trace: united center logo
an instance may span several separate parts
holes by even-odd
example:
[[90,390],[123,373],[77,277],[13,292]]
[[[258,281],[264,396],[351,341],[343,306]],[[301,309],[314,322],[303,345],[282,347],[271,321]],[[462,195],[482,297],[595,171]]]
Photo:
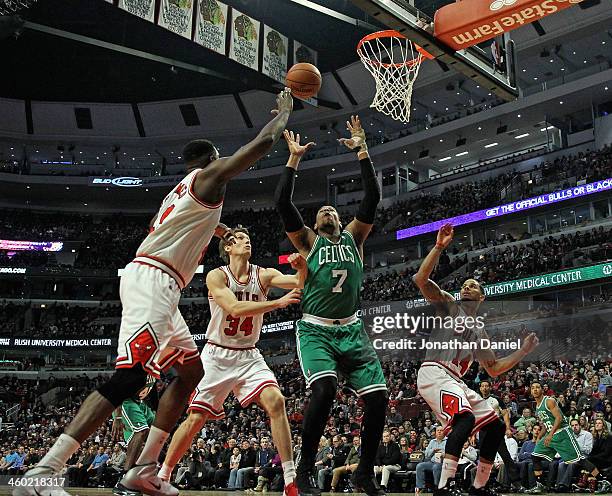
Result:
[[494,0],[490,5],[490,7],[489,7],[491,11],[496,11],[502,9],[503,7],[507,7],[512,5],[516,3],[518,0]]

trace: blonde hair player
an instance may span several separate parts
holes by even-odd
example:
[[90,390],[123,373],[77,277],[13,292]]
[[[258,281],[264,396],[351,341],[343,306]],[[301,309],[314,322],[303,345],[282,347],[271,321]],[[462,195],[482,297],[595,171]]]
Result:
[[[259,339],[265,313],[300,302],[300,290],[307,276],[306,260],[298,253],[290,255],[289,262],[297,272],[292,275],[285,275],[273,268],[263,268],[250,263],[252,252],[251,240],[247,230],[240,227],[232,230],[231,240],[221,240],[219,247],[221,256],[228,264],[209,272],[206,279],[211,315],[206,335],[208,340],[200,356],[205,374],[192,395],[188,411],[188,417],[179,427],[173,437],[159,476],[164,480],[168,481],[175,466],[190,446],[193,438],[209,419],[218,420],[224,417],[223,405],[231,391],[244,408],[255,401],[270,417],[272,436],[281,458],[285,481],[284,495],[297,496],[295,482],[295,469],[292,456],[291,435],[283,396],[274,375],[255,346]],[[273,287],[293,290],[277,300],[267,300],[268,290]]]
[[219,158],[219,152],[209,140],[195,140],[187,144],[183,151],[187,175],[165,198],[150,227],[150,232],[141,244],[133,261],[126,266],[120,284],[120,296],[123,308],[118,341],[117,369],[110,379],[87,397],[73,420],[39,464],[23,476],[32,484],[15,487],[14,496],[65,496],[70,494],[60,487],[47,485],[47,481],[62,470],[66,462],[124,400],[130,398],[144,386],[149,373],[158,379],[162,370],[173,366],[177,375],[163,395],[143,449],[133,468],[126,473],[119,483],[121,490],[144,493],[153,496],[177,496],[178,490],[157,476],[157,461],[162,448],[183,411],[191,393],[203,376],[202,366],[194,340],[179,310],[181,291],[191,280],[218,225],[227,183],[268,153],[281,136],[293,108],[293,101],[289,89],[284,89],[277,98],[276,116],[262,128],[257,136],[230,156]]

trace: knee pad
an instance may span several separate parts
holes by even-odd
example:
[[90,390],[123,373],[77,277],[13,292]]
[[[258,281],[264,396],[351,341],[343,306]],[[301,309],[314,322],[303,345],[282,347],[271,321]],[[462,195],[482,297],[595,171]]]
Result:
[[467,441],[472,431],[475,424],[475,417],[472,412],[465,412],[454,415],[452,425],[452,431],[448,437],[445,448],[445,452],[450,455],[457,457],[460,455],[463,448],[463,444]]
[[504,441],[505,427],[501,420],[497,419],[494,421],[489,423],[480,430],[481,436],[484,436],[481,441],[480,457],[491,462],[493,462],[502,441]]
[[327,402],[331,404],[336,396],[337,390],[337,380],[333,377],[324,377],[314,381],[311,385],[312,395],[311,401],[314,401],[326,403]]
[[140,363],[139,363],[130,368],[117,369],[108,381],[98,388],[98,392],[108,400],[115,408],[122,404],[127,399],[134,397],[146,384],[148,374],[145,372]]

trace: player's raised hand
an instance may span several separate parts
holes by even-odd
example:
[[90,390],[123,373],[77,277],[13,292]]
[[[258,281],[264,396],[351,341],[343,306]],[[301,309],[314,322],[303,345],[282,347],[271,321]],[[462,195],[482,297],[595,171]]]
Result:
[[351,116],[351,120],[346,122],[347,126],[347,130],[351,133],[351,138],[343,138],[337,139],[340,143],[352,150],[363,145],[366,141],[366,137],[365,132],[361,124],[360,120],[358,116]]
[[290,88],[285,87],[278,95],[276,99],[277,108],[270,111],[272,114],[276,115],[283,111],[287,111],[291,113],[293,109],[293,99]]
[[539,344],[539,339],[536,334],[532,332],[526,336],[523,341],[523,345],[522,348],[526,355],[530,354]]
[[284,308],[292,304],[300,303],[301,299],[302,291],[299,289],[294,289],[277,300],[277,308]]
[[454,232],[453,226],[449,222],[440,228],[437,235],[436,245],[442,248],[446,248],[451,243],[453,238]]
[[300,144],[300,133],[295,134],[291,131],[285,130],[284,133],[284,137],[287,142],[290,154],[295,157],[301,157],[309,150],[316,145],[314,142],[309,142],[304,145]]
[[297,253],[293,253],[288,257],[288,261],[293,269],[297,271],[304,269],[306,266],[306,260],[301,254]]

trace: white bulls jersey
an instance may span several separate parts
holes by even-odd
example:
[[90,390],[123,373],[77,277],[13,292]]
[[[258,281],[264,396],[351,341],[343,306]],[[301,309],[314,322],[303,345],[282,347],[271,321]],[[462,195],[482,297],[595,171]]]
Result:
[[138,249],[135,261],[141,263],[155,266],[166,272],[174,278],[182,289],[191,281],[198,266],[204,255],[220,219],[222,202],[215,205],[209,205],[197,199],[193,191],[193,183],[197,174],[203,169],[196,169],[187,175],[165,198],[148,235]]
[[455,348],[441,349],[434,347],[426,351],[425,362],[435,362],[440,364],[460,378],[464,376],[471,366],[480,349],[480,340],[488,337],[483,327],[480,327],[473,319],[469,324],[464,324],[467,315],[463,308],[459,305],[459,311],[455,319],[457,323],[463,323],[452,328],[443,326],[433,329],[429,338],[430,343],[442,345],[442,344],[455,343],[463,345],[471,343],[476,343],[475,349],[459,347]]
[[[230,315],[219,305],[215,301],[209,293],[209,300],[211,316],[206,335],[209,342],[229,348],[241,349],[254,347],[259,339],[263,321],[263,314],[241,317],[235,317]],[[261,283],[259,277],[260,267],[249,263],[249,280],[243,284],[237,281],[228,265],[217,268],[224,273],[227,285],[239,301],[263,301],[267,299],[266,292]]]

